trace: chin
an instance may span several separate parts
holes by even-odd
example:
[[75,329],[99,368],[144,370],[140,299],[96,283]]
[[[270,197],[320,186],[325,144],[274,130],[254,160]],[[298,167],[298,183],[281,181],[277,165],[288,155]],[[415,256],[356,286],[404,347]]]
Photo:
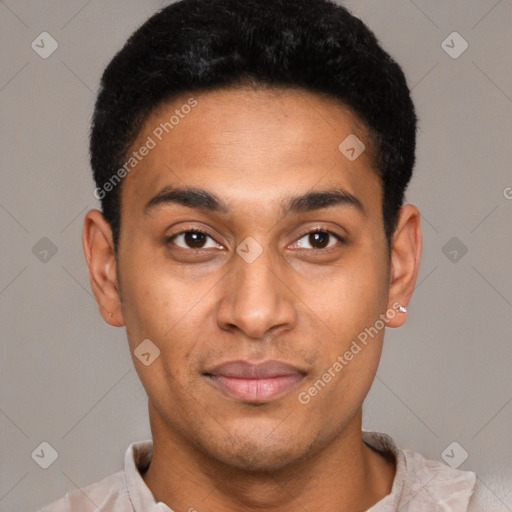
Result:
[[223,464],[241,471],[254,472],[274,472],[282,470],[306,457],[310,453],[313,443],[309,444],[295,434],[283,432],[281,436],[270,436],[268,432],[262,432],[257,436],[252,433],[246,433],[238,432],[236,436],[229,436],[212,446],[213,439],[209,439],[208,446],[203,446],[208,456],[215,459]]
[[300,453],[297,453],[297,446],[289,447],[289,449],[282,447],[276,451],[276,446],[262,447],[260,443],[247,442],[242,446],[238,446],[236,450],[230,451],[227,450],[223,452],[221,463],[222,462],[241,471],[261,473],[277,472],[293,464],[302,458]]

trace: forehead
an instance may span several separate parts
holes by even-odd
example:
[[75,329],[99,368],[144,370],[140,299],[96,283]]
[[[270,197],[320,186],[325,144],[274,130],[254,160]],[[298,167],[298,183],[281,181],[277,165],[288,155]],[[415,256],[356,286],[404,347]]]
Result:
[[[206,188],[233,206],[257,202],[271,204],[271,198],[302,192],[316,187],[340,186],[355,196],[380,196],[380,181],[373,167],[372,146],[363,123],[348,109],[332,98],[302,90],[237,88],[184,94],[162,105],[150,115],[128,155],[146,146],[150,148],[126,177],[123,186],[122,203],[140,208],[165,186],[190,186]],[[339,147],[344,140],[360,140],[367,148],[353,161]]]

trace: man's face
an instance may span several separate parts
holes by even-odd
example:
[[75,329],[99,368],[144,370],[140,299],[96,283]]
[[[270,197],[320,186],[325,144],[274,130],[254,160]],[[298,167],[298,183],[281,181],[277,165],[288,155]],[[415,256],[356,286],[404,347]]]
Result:
[[[376,372],[382,346],[383,328],[362,344],[357,336],[374,325],[388,309],[389,259],[383,225],[381,182],[372,167],[369,141],[362,124],[336,101],[303,91],[254,91],[239,89],[186,95],[158,109],[148,120],[132,150],[136,150],[151,138],[156,144],[125,179],[122,189],[122,209],[118,267],[123,317],[132,353],[147,338],[160,350],[160,355],[147,367],[134,356],[134,364],[149,397],[152,422],[169,435],[215,459],[239,468],[278,469],[322,449],[359,418],[361,406]],[[352,162],[337,146],[354,133],[368,148]],[[167,132],[157,129],[193,96],[198,104]],[[162,193],[191,188],[205,191],[198,196]],[[334,364],[351,348],[354,356],[340,367]],[[293,202],[294,197],[331,191],[328,197],[317,196]],[[217,209],[205,193],[218,200]]]

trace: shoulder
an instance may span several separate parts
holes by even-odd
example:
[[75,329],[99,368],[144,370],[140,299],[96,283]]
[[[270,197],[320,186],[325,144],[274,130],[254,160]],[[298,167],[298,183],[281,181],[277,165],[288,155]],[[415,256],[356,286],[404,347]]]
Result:
[[106,512],[116,510],[128,510],[130,503],[125,482],[125,473],[123,469],[99,481],[82,488],[70,491],[61,498],[41,508],[36,512],[69,512],[73,511],[88,512],[96,512],[99,510]]
[[407,449],[403,449],[407,467],[407,477],[405,485],[409,496],[414,497],[413,500],[425,506],[443,506],[447,510],[458,512],[466,512],[474,491],[477,478],[474,472],[455,469],[437,460],[427,459],[417,452]]
[[512,502],[512,491],[510,471],[501,473],[487,474],[482,477],[484,481],[478,477],[472,497],[469,504],[468,512],[506,512],[511,510],[510,505]]
[[427,459],[419,453],[410,449],[398,447],[390,436],[386,434],[373,432],[363,432],[363,438],[368,444],[381,451],[393,453],[396,463],[396,473],[391,494],[386,497],[371,512],[387,512],[393,510],[400,510],[404,512],[431,512],[435,510],[448,510],[452,512],[468,512],[468,507],[473,494],[477,478],[474,472],[455,469],[438,460]]

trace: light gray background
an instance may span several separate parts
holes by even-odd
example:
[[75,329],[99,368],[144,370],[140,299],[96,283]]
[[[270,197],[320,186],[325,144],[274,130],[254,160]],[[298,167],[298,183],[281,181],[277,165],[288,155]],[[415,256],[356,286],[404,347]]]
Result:
[[[160,1],[6,0],[0,2],[1,45],[0,99],[1,103],[0,294],[2,335],[0,427],[1,433],[0,507],[11,512],[33,510],[73,489],[92,483],[121,468],[127,444],[150,437],[145,394],[133,367],[124,330],[107,326],[100,318],[89,285],[80,239],[84,211],[97,206],[88,164],[88,129],[98,83],[105,65],[137,26],[163,5]],[[512,228],[512,139],[512,0],[494,0],[366,0],[345,3],[372,28],[384,46],[405,69],[420,119],[416,172],[407,199],[419,206],[423,214],[424,250],[418,286],[409,308],[407,325],[387,332],[381,367],[366,402],[364,428],[390,433],[399,444],[437,460],[449,444],[456,440],[470,455],[460,468],[476,471],[496,511],[512,511],[512,342]],[[30,46],[42,31],[48,31],[60,46],[48,59],[42,59]],[[440,44],[455,30],[470,44],[458,59],[450,58]],[[42,469],[30,455],[45,440],[60,454],[48,469]],[[45,262],[38,259],[31,249],[43,237],[48,237],[59,250]],[[456,249],[443,247],[453,237],[459,238]],[[462,256],[461,242],[469,251]]]

